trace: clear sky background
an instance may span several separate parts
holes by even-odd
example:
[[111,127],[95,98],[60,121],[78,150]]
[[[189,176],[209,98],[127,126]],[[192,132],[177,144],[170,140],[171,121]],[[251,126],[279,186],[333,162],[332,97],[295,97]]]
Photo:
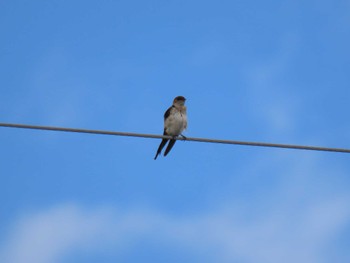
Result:
[[[254,141],[350,148],[349,100],[350,94],[350,0],[222,1],[30,1],[2,0],[0,4],[0,122],[18,123],[143,133],[161,134],[163,130],[163,115],[175,96],[181,95],[187,98],[189,124],[185,136]],[[161,140],[0,128],[0,262],[9,263],[171,262],[306,263],[350,262],[350,154],[262,148],[178,141],[168,156],[152,160]]]

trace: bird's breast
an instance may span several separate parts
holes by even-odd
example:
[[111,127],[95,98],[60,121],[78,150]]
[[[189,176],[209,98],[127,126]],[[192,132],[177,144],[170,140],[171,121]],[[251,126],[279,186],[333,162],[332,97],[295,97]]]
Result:
[[177,111],[172,114],[169,115],[165,122],[165,126],[167,134],[174,136],[180,135],[185,128],[187,124],[187,118],[186,114]]

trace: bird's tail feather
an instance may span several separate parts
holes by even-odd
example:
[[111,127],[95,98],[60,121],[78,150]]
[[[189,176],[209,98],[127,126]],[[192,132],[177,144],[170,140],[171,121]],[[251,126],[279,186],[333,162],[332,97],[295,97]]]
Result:
[[166,144],[168,140],[169,139],[162,139],[162,140],[159,146],[156,154],[154,160],[156,160],[158,156],[159,155]]
[[164,156],[166,156],[170,151],[176,142],[176,140],[174,139],[170,139],[169,143],[164,153]]

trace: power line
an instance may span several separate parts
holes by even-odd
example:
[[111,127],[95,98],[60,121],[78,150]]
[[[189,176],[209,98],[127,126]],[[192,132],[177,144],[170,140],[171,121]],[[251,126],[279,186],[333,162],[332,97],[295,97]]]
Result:
[[[307,150],[318,151],[324,151],[344,153],[350,153],[350,149],[335,148],[312,146],[295,145],[285,144],[255,142],[228,140],[213,139],[201,138],[185,137],[187,138],[178,137],[177,140],[183,140],[190,141],[211,143],[230,144],[250,146],[265,147],[283,148],[292,149]],[[42,126],[21,124],[5,123],[0,123],[0,127],[17,128],[29,129],[54,131],[67,132],[84,133],[104,135],[124,136],[135,137],[151,138],[156,139],[162,139],[164,138],[169,139],[173,138],[170,136],[159,135],[149,134],[145,134],[125,132],[121,132],[100,130],[81,129],[75,128],[54,127],[50,126]]]

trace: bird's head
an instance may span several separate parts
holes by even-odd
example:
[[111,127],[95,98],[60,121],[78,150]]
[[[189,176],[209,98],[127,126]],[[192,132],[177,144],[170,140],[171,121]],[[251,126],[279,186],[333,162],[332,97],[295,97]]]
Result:
[[178,96],[174,99],[173,104],[175,105],[184,106],[186,99],[186,98],[182,96]]

